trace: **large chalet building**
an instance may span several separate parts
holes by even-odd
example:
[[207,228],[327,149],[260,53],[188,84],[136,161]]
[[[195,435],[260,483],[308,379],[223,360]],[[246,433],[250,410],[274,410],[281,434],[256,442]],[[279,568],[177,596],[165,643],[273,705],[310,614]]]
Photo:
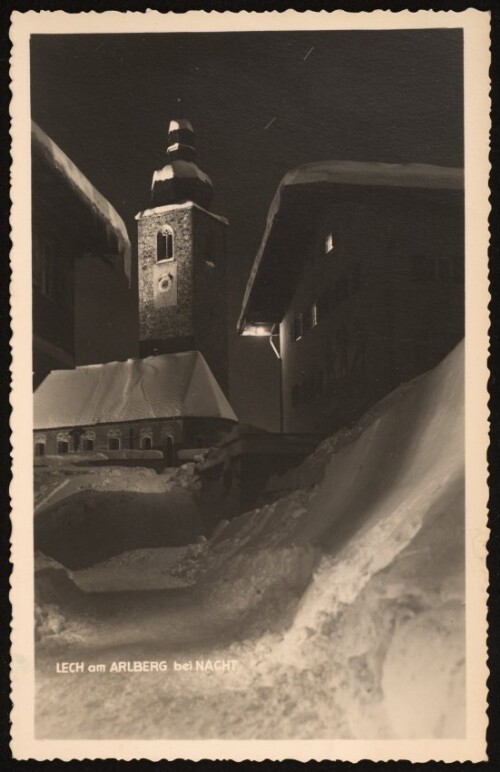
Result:
[[[131,245],[125,224],[114,208],[61,149],[34,121],[31,128],[32,166],[33,379],[36,388],[51,370],[65,368],[131,356],[136,352],[130,349],[130,341],[134,339],[135,317],[135,303],[130,291],[131,261]],[[109,296],[113,297],[113,313],[109,309]]]
[[464,336],[464,194],[462,169],[415,164],[393,164],[332,161],[305,165],[289,172],[282,181],[270,208],[265,233],[250,274],[237,327],[241,335],[268,335],[281,359],[281,431],[329,433],[357,419],[365,410],[402,383],[435,366]]

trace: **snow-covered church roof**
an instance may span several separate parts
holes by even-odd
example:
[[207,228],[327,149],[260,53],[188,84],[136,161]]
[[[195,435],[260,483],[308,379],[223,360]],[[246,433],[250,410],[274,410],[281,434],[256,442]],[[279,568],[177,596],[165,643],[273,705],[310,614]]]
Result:
[[197,350],[110,363],[84,366],[71,370],[53,370],[36,390],[34,396],[34,426],[36,430],[93,425],[106,423],[181,417],[214,418],[238,420],[201,353]]
[[269,332],[279,320],[280,313],[269,313],[269,303],[278,307],[281,295],[290,294],[290,276],[294,273],[289,246],[296,242],[297,232],[308,219],[313,208],[318,211],[336,197],[342,197],[348,189],[351,197],[355,188],[373,191],[378,196],[377,189],[396,189],[429,193],[429,201],[439,191],[451,196],[462,195],[464,186],[464,169],[416,163],[398,164],[330,160],[306,164],[290,170],[282,179],[270,206],[263,237],[249,275],[237,327],[239,334],[246,334],[256,325]]
[[131,275],[131,244],[125,224],[121,217],[110,203],[92,184],[81,171],[61,149],[33,120],[31,126],[31,135],[33,146],[40,154],[46,163],[57,173],[82,203],[102,225],[105,232],[113,235],[123,259],[123,269],[129,280]]

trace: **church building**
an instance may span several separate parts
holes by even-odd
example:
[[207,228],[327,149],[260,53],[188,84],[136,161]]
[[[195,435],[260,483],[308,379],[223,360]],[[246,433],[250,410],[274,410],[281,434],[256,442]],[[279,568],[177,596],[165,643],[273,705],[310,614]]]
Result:
[[82,452],[103,451],[110,458],[121,458],[128,451],[161,451],[167,465],[176,464],[178,451],[212,446],[238,421],[227,399],[228,371],[226,253],[227,220],[209,211],[212,195],[212,182],[195,164],[194,133],[189,121],[182,119],[170,123],[167,147],[167,163],[153,175],[150,207],[136,215],[138,227],[139,358],[89,365],[69,370],[52,370],[34,394],[35,433],[35,456]]
[[153,174],[151,207],[137,214],[138,232],[139,335],[141,356],[197,349],[204,356],[218,383],[226,394],[228,386],[227,277],[226,236],[227,220],[209,211],[213,193],[211,179],[195,164],[194,134],[190,121],[183,119],[170,122],[167,151],[167,164]]

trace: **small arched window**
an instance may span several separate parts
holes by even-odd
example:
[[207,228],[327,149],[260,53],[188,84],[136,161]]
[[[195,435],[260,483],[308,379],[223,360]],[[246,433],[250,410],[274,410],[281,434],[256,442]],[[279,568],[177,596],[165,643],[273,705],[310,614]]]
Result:
[[94,450],[95,444],[95,431],[86,431],[82,438],[82,447],[83,451],[89,452]]
[[69,453],[72,448],[72,442],[71,437],[69,433],[65,431],[66,432],[59,432],[57,435],[57,454],[65,454]]
[[157,233],[157,262],[173,259],[174,254],[173,251],[173,231],[169,228],[165,227]]
[[150,428],[142,428],[140,434],[140,448],[144,450],[151,450],[153,447],[153,430]]
[[108,450],[121,450],[121,434],[120,430],[114,430],[108,431]]
[[45,456],[45,441],[40,440],[35,442],[35,456],[41,457],[40,456]]

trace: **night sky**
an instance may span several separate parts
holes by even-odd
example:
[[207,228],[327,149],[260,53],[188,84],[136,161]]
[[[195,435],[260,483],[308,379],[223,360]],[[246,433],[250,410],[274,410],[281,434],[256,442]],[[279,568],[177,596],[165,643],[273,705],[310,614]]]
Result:
[[239,338],[234,331],[246,282],[263,233],[268,207],[281,178],[290,168],[304,163],[330,159],[428,163],[455,166],[463,165],[463,128],[462,33],[457,29],[377,32],[217,33],[138,35],[37,35],[32,37],[32,116],[114,206],[125,221],[134,247],[136,238],[135,214],[148,206],[152,172],[165,164],[166,133],[169,120],[180,116],[177,99],[181,98],[183,115],[191,120],[195,128],[198,166],[210,175],[214,185],[213,211],[229,218],[228,258],[230,265],[230,400],[240,420],[272,429],[278,429],[278,363],[266,338]]

